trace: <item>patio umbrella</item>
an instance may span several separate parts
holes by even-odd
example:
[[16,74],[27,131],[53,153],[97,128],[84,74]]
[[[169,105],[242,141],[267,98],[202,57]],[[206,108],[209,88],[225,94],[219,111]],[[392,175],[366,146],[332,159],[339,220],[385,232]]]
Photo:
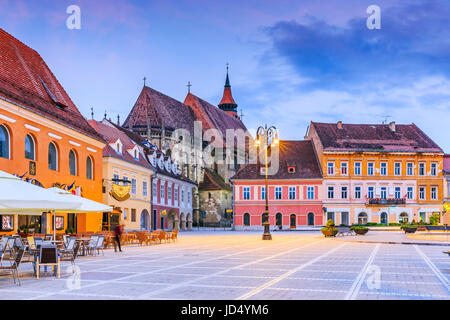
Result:
[[46,189],[24,181],[12,175],[2,171],[0,171],[0,212],[28,214],[43,214],[41,213],[56,210],[68,210],[77,209],[81,204],[79,200],[75,198],[68,198],[50,191]]
[[[46,190],[53,192],[58,195],[64,197],[68,199],[73,199],[81,204],[74,210],[70,210],[71,213],[76,213],[99,212],[109,212],[113,211],[113,207],[91,200],[75,195],[70,192],[56,187],[53,187]],[[65,210],[55,210],[56,212],[60,211],[67,211]],[[54,227],[55,225],[55,215],[54,217]],[[54,232],[55,234],[55,229]]]
[[[91,200],[75,195],[70,192],[56,187],[53,187],[46,190],[53,192],[59,196],[63,198],[70,199],[70,201],[78,202],[80,204],[77,208],[69,210],[74,213],[97,212],[109,212],[113,211],[113,207],[106,205],[102,203]],[[56,209],[55,211],[59,212],[64,211],[68,210],[60,210]]]

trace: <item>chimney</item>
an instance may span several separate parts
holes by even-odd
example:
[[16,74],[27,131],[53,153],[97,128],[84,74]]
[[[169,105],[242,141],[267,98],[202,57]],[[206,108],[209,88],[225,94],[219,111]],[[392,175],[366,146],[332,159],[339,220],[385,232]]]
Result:
[[342,129],[343,128],[342,121],[338,121],[337,126],[338,129]]
[[397,131],[396,130],[396,125],[395,121],[393,121],[389,123],[389,129],[393,132]]

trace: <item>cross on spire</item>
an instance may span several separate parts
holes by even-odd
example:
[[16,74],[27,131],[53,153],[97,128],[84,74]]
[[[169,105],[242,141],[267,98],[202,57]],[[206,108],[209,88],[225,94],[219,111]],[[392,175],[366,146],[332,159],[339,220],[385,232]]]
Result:
[[241,122],[244,116],[242,108],[240,111],[240,117],[239,115]]
[[91,115],[92,121],[94,118],[94,114],[93,107],[91,107]]
[[144,86],[146,86],[146,82],[147,78],[144,76],[143,80],[144,82]]
[[190,89],[192,86],[191,82],[189,80],[187,85],[186,85],[188,88],[188,93],[190,93]]

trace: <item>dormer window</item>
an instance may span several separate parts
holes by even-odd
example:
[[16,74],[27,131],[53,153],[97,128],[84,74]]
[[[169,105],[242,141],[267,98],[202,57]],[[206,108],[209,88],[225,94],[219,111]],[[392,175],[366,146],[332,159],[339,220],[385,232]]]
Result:
[[116,152],[121,154],[122,152],[123,145],[122,144],[119,138],[116,142],[116,143],[111,144],[111,146]]
[[292,174],[296,172],[296,170],[295,166],[288,166],[288,173],[291,173]]

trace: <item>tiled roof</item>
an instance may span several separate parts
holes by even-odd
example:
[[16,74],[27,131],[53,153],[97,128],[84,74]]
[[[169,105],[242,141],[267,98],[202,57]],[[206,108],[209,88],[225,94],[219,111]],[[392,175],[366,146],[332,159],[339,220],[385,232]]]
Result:
[[435,143],[422,131],[414,124],[395,124],[395,131],[391,129],[389,124],[342,124],[340,129],[336,123],[323,123],[311,122],[311,127],[314,126],[323,147],[324,151],[374,151],[397,152],[443,152],[441,148]]
[[450,174],[450,154],[446,154],[445,156],[444,154],[443,166],[443,170],[445,174]]
[[222,177],[218,174],[212,170],[205,168],[204,175],[204,180],[200,183],[199,188],[200,191],[208,191],[223,190],[232,191],[232,190],[229,185],[227,185]]
[[221,132],[223,139],[226,139],[226,129],[241,129],[245,132],[247,130],[245,126],[240,119],[232,116],[217,107],[198,97],[191,93],[186,96],[184,103],[189,106],[190,106],[197,120],[202,122],[203,131],[213,128],[213,129],[217,129]]
[[193,131],[193,124],[195,120],[193,113],[189,107],[182,103],[149,87],[144,86],[135,104],[122,126],[132,131],[135,128],[147,128],[147,115],[150,115],[151,126],[154,127],[161,128],[163,123],[166,129],[171,130],[182,128],[188,130],[192,135]]
[[68,95],[39,54],[0,28],[0,97],[51,120],[55,121],[93,138],[97,140],[103,141],[96,131],[91,128],[72,101]]
[[142,154],[140,154],[139,159],[136,159],[127,152],[127,149],[132,149],[138,144],[129,137],[125,132],[126,130],[122,129],[105,119],[101,122],[93,120],[89,120],[89,124],[109,143],[115,143],[119,138],[123,146],[122,153],[117,152],[108,144],[103,150],[103,157],[112,157],[126,161],[130,163],[155,170]]
[[[280,140],[279,151],[279,169],[276,174],[269,176],[269,179],[305,179],[322,178],[320,167],[312,142],[307,140],[303,141],[294,141]],[[251,179],[264,179],[265,177],[260,170],[263,164],[248,164],[240,169],[230,180]],[[288,167],[295,166],[295,173],[288,173]]]

